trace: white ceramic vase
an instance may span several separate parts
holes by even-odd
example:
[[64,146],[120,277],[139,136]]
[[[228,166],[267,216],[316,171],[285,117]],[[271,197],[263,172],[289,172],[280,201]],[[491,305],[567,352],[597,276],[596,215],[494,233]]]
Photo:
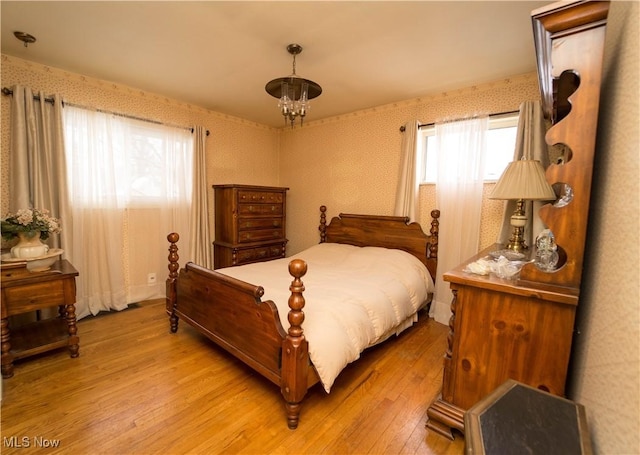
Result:
[[41,257],[46,255],[49,250],[49,246],[42,242],[40,238],[40,231],[30,231],[28,232],[19,232],[18,235],[19,241],[15,246],[11,248],[11,256],[15,258],[20,258],[24,259]]

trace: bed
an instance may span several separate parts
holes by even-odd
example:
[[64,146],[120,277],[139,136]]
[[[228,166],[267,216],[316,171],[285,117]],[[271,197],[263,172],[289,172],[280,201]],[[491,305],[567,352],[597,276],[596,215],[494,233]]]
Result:
[[[320,208],[320,243],[289,258],[215,270],[188,263],[179,269],[178,233],[169,233],[169,273],[166,283],[166,305],[171,333],[176,333],[180,318],[279,387],[284,398],[288,428],[294,429],[298,426],[302,401],[308,389],[320,382],[328,393],[335,378],[345,365],[357,359],[363,350],[409,328],[416,320],[418,312],[428,306],[432,298],[437,264],[439,211],[433,209],[430,235],[425,234],[420,225],[405,217],[341,214],[326,224],[326,206]],[[390,300],[388,305],[377,301],[378,297]],[[353,322],[347,318],[352,316],[361,322]],[[381,260],[384,266],[376,265]]]

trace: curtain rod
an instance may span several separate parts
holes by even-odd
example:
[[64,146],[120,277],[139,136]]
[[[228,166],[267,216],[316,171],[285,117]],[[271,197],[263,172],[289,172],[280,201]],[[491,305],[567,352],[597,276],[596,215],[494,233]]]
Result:
[[[195,128],[191,127],[186,127],[173,125],[150,119],[130,115],[116,112],[99,109],[96,109],[81,105],[62,101],[63,107],[66,105],[88,110],[93,110],[102,113],[119,116],[125,118],[142,121],[155,124],[190,130],[193,134]],[[3,95],[9,96],[14,94],[12,90],[4,86],[1,91]],[[45,98],[44,102],[53,104],[54,100],[53,98]],[[39,101],[41,100],[40,95],[34,95],[32,99]],[[206,129],[206,135],[210,136],[210,131]]]
[[[504,112],[501,112],[493,114],[489,114],[489,117],[496,116],[511,114],[516,114],[520,112],[518,111],[508,111]],[[434,123],[422,124],[418,123],[418,129],[425,127],[430,127],[435,125],[435,121]],[[405,131],[405,127],[404,125],[399,128],[400,132],[404,132]]]

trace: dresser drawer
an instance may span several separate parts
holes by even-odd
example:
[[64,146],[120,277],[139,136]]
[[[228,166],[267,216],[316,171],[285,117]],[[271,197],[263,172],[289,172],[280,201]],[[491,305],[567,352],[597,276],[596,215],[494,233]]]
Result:
[[281,244],[276,244],[274,245],[270,245],[247,249],[242,249],[237,252],[236,261],[236,265],[239,265],[263,260],[281,258],[279,257],[284,257],[283,252],[283,248]]
[[282,239],[284,238],[284,232],[282,228],[278,229],[270,229],[256,230],[238,231],[238,242],[242,243]]
[[242,231],[258,229],[271,229],[276,228],[278,229],[283,227],[283,220],[280,216],[280,218],[243,218],[238,220],[238,229]]
[[283,204],[238,204],[238,213],[240,216],[261,215],[283,215]]
[[242,203],[245,202],[273,203],[283,203],[283,193],[279,192],[256,191],[238,190],[238,202]]
[[65,304],[64,280],[57,280],[38,283],[33,283],[26,286],[5,287],[2,291],[2,295],[5,300],[2,305],[7,305],[8,315],[15,314],[19,314],[40,308]]

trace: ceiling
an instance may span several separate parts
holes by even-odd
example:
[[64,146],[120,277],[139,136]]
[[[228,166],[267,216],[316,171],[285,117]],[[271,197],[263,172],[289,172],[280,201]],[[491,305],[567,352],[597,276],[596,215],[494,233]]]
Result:
[[[536,71],[531,12],[549,1],[349,1],[139,1],[1,1],[1,53],[159,94],[209,109],[271,126],[284,126],[284,121],[277,108],[277,100],[266,93],[264,87],[268,81],[291,74],[292,59],[285,49],[289,43],[299,43],[304,51],[296,58],[296,73],[321,85],[324,93],[312,101],[307,121],[315,120]],[[35,35],[37,41],[26,47],[12,35],[15,30]]]

